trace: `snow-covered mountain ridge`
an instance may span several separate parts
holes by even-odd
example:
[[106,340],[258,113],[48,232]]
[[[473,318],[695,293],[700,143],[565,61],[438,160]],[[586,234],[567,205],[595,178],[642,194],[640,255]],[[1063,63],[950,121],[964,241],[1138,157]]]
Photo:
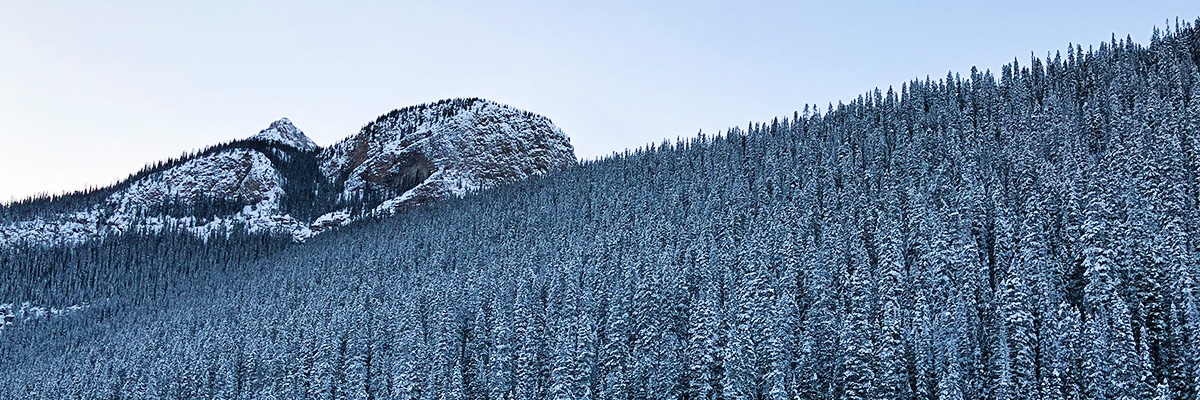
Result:
[[324,175],[344,179],[340,199],[364,198],[374,192],[384,192],[387,198],[375,211],[382,212],[456,195],[502,183],[515,181],[575,161],[573,149],[567,137],[545,117],[495,103],[476,99],[466,99],[396,110],[365,126],[359,133],[331,146],[320,154],[320,169]]
[[365,125],[359,132],[323,150],[285,117],[247,139],[227,143],[150,168],[112,187],[53,200],[0,207],[0,245],[48,245],[78,243],[115,234],[180,229],[203,236],[242,228],[254,233],[286,234],[299,242],[332,227],[345,225],[365,215],[381,214],[517,180],[576,162],[570,141],[548,118],[482,99],[452,99],[394,110]]

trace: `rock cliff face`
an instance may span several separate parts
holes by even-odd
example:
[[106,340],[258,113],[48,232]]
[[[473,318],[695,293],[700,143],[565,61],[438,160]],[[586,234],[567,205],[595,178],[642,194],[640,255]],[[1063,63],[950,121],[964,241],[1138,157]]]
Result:
[[381,191],[392,195],[376,208],[376,212],[386,212],[525,178],[575,161],[573,149],[567,137],[545,117],[488,101],[476,99],[459,99],[400,109],[382,116],[362,129],[359,133],[331,146],[320,154],[320,167],[323,174],[343,180],[342,199],[350,199]]
[[394,110],[367,124],[357,133],[323,150],[284,117],[250,138],[221,145],[148,171],[105,190],[107,197],[61,212],[8,212],[0,222],[0,245],[50,245],[81,242],[124,232],[184,229],[203,236],[242,228],[255,233],[287,234],[299,241],[370,214],[382,214],[522,179],[576,162],[570,140],[545,117],[481,99],[455,99]]

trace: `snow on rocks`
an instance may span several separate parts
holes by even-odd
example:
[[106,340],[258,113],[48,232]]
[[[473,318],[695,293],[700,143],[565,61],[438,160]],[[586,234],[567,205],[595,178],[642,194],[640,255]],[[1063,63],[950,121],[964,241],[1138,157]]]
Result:
[[411,205],[417,205],[521,179],[576,162],[573,149],[567,136],[545,117],[486,100],[476,99],[457,99],[396,110],[379,118],[362,129],[359,133],[328,148],[321,155],[321,169],[328,176],[346,175],[342,197],[347,199],[362,195],[368,189],[387,189],[396,182],[421,181],[419,185],[385,202],[376,208],[376,212],[386,212]]
[[[548,118],[482,99],[453,99],[395,110],[376,119],[359,132],[323,150],[284,117],[249,139],[278,144],[305,152],[318,150],[316,178],[334,183],[341,203],[315,205],[330,211],[308,222],[291,217],[285,208],[285,177],[271,160],[290,160],[295,152],[285,148],[233,147],[200,155],[169,168],[139,178],[97,203],[77,211],[0,224],[0,246],[73,244],[126,232],[160,232],[165,229],[183,229],[202,237],[242,228],[254,233],[286,234],[299,243],[319,233],[354,222],[355,216],[344,206],[371,192],[388,196],[365,213],[378,215],[515,181],[576,162],[571,141]],[[162,212],[171,205],[180,205],[185,212]],[[208,212],[197,211],[196,205],[206,205]]]
[[288,118],[282,118],[272,123],[269,127],[250,138],[252,139],[278,143],[290,146],[305,151],[311,151],[318,148],[317,144],[310,139],[300,130],[296,128]]
[[310,224],[309,229],[310,232],[315,235],[330,229],[347,225],[353,221],[351,214],[348,210],[344,209],[325,214],[317,218]]

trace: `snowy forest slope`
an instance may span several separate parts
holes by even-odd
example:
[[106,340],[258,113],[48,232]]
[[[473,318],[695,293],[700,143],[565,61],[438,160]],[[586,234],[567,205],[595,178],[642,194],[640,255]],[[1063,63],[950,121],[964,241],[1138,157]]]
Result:
[[823,112],[808,108],[787,118],[625,153],[351,227],[171,291],[144,294],[151,309],[109,308],[103,318],[76,317],[40,321],[0,335],[0,398],[162,397],[167,398],[770,398],[917,399],[1196,398],[1200,393],[1200,269],[1196,257],[1200,226],[1200,69],[1200,31],[1186,23],[1156,36],[1148,47],[1119,39],[985,72],[908,82],[898,89],[877,90]]

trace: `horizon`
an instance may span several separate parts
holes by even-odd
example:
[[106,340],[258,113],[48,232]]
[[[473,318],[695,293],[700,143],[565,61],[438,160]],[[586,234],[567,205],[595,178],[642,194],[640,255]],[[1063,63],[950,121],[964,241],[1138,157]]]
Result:
[[541,4],[405,5],[347,8],[307,3],[285,7],[268,4],[98,5],[9,4],[0,15],[0,51],[17,56],[0,68],[0,141],[0,169],[0,202],[111,185],[152,163],[228,141],[250,137],[280,118],[287,118],[321,147],[356,133],[362,125],[391,110],[451,98],[478,97],[548,117],[571,138],[578,159],[595,159],[630,149],[790,115],[806,106],[846,103],[865,93],[951,72],[965,75],[973,67],[994,72],[1014,59],[1043,58],[1072,44],[1088,48],[1117,36],[1146,46],[1153,31],[1196,20],[1183,2],[1153,2],[1130,9],[1122,3],[1067,5],[1026,2],[1045,12],[1026,14],[1030,6],[994,7],[933,3],[917,5],[831,4],[746,5],[709,2],[687,6],[624,3],[602,6]]

